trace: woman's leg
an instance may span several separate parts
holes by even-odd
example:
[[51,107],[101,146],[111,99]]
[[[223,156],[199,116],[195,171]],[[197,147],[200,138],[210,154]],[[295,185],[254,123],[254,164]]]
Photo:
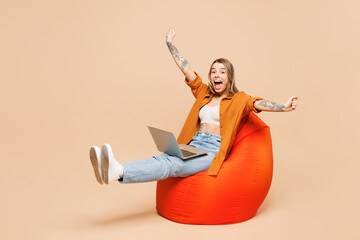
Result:
[[103,182],[108,183],[115,180],[119,180],[120,183],[131,183],[155,181],[171,177],[186,177],[208,169],[213,159],[220,147],[220,136],[214,135],[207,133],[199,132],[193,139],[190,145],[201,149],[207,150],[208,154],[187,160],[183,160],[177,157],[169,155],[165,153],[154,156],[150,158],[127,163],[121,164],[114,158],[110,145],[104,144],[101,151],[101,174]]
[[197,157],[187,160],[183,160],[177,157],[173,156],[163,153],[164,154],[157,155],[151,158],[136,161],[122,164],[124,169],[124,173],[123,177],[118,181],[121,183],[132,183],[154,181],[165,179],[169,177],[186,177],[205,170],[208,169],[215,155],[214,153],[209,153],[205,155]]
[[202,132],[198,132],[190,144],[191,146],[208,151],[206,155],[201,156],[186,160],[183,160],[174,156],[170,156],[166,153],[155,156],[151,158],[136,161],[122,164],[124,171],[124,176],[118,181],[122,183],[127,183],[144,182],[161,180],[170,177],[186,177],[208,169],[214,157],[220,148],[221,140],[220,136]]

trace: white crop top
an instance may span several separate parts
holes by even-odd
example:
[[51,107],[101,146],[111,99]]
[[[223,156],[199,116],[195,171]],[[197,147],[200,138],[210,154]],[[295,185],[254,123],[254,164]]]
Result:
[[205,105],[200,109],[199,114],[200,122],[201,124],[206,123],[214,124],[216,125],[220,125],[219,110],[220,105],[216,106],[211,106]]

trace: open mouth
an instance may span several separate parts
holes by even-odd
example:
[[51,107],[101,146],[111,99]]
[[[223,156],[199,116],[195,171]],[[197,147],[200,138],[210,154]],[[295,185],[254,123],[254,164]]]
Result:
[[221,90],[222,86],[223,86],[223,82],[219,80],[215,80],[214,82],[214,86],[215,90]]

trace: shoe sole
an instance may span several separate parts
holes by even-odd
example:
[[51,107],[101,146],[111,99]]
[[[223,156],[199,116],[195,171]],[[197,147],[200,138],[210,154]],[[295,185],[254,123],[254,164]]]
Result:
[[108,152],[109,148],[111,152],[111,148],[108,144],[104,144],[102,147],[101,152],[101,165],[102,175],[103,179],[102,180],[107,184],[109,184],[109,177],[108,173],[109,169],[109,150]]
[[96,178],[96,180],[99,182],[97,183],[103,184],[103,183],[99,169],[99,160],[97,156],[96,151],[94,147],[91,147],[90,150],[89,154],[90,158],[94,171]]

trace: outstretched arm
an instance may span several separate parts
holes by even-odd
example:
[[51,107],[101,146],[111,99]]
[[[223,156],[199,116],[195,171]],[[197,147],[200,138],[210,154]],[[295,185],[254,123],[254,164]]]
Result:
[[166,36],[166,43],[173,58],[175,62],[180,69],[183,73],[188,81],[191,81],[195,79],[196,78],[196,74],[195,73],[191,68],[187,60],[183,58],[182,54],[181,56],[178,50],[173,44],[173,40],[175,36],[176,33],[174,29],[170,28]]
[[293,96],[289,98],[285,104],[279,104],[271,101],[265,100],[259,100],[254,102],[254,107],[259,110],[263,111],[274,112],[286,112],[295,110],[297,106],[298,102],[298,98],[297,96]]

